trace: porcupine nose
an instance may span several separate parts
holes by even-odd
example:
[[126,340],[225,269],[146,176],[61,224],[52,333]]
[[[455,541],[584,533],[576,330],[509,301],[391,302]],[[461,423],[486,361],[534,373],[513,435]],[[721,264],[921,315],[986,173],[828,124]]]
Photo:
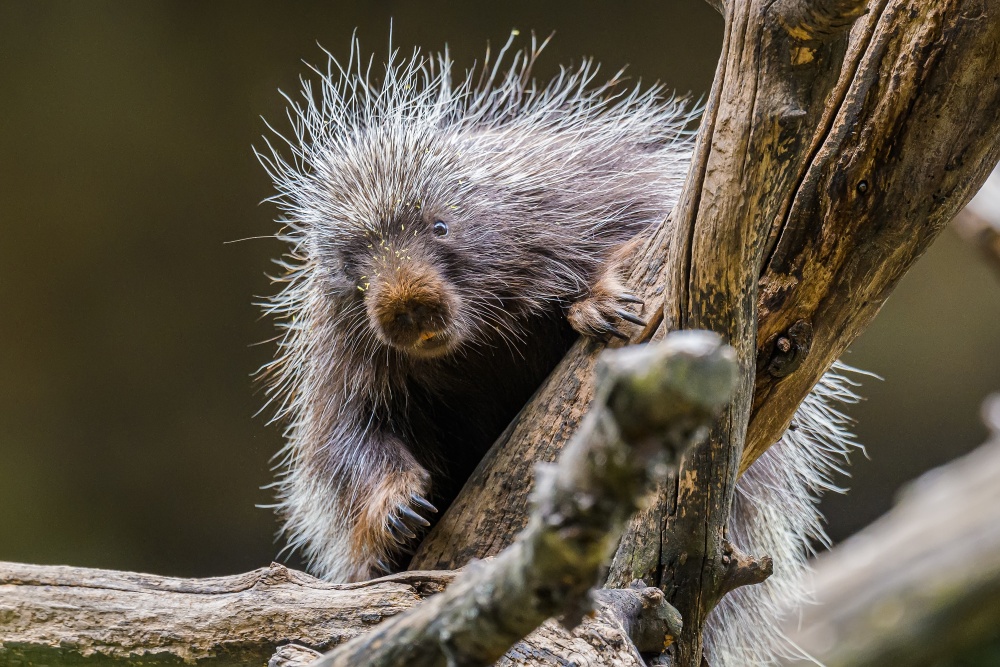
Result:
[[389,273],[371,296],[369,312],[379,329],[384,340],[395,347],[413,350],[430,350],[444,342],[452,313],[450,290],[435,270],[428,266],[401,267]]

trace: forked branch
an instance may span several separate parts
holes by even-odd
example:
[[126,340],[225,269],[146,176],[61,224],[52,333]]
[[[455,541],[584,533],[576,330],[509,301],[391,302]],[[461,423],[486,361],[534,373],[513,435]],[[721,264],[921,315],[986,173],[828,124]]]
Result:
[[736,369],[732,352],[716,335],[703,332],[679,332],[653,345],[603,353],[597,367],[598,391],[588,416],[555,465],[539,469],[529,523],[513,543],[492,561],[473,563],[445,592],[332,651],[314,663],[314,667],[399,666],[489,665],[549,617],[558,616],[566,627],[575,627],[590,610],[589,590],[598,583],[599,572],[613,552],[626,522],[646,492],[674,466],[691,442],[701,439],[716,412],[729,400]]

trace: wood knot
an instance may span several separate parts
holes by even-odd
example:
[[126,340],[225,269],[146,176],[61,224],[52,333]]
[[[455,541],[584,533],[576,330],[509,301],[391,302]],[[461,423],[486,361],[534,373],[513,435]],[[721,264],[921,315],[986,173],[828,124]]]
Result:
[[289,569],[285,566],[277,562],[273,562],[267,567],[259,571],[258,585],[269,586],[274,586],[284,584],[291,581],[292,575]]
[[761,351],[767,372],[773,377],[778,378],[786,377],[799,368],[810,350],[813,336],[813,331],[811,323],[805,320],[798,320],[783,333],[771,337],[765,344]]
[[768,555],[757,558],[743,552],[726,539],[723,543],[719,561],[721,569],[719,599],[728,592],[742,586],[759,584],[766,580],[773,572],[773,561]]

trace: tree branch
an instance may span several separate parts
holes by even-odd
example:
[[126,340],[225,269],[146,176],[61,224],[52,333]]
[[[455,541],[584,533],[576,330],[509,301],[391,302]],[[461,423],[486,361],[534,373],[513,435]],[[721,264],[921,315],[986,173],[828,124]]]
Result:
[[[818,139],[828,107],[823,103],[836,83],[852,20],[864,12],[860,1],[810,3],[799,0],[742,3],[728,7],[724,47],[687,182],[674,214],[676,225],[668,256],[663,324],[669,329],[703,328],[719,332],[736,349],[741,368],[737,392],[708,439],[681,462],[674,499],[667,494],[632,526],[664,526],[662,535],[648,531],[625,543],[611,571],[611,583],[648,574],[633,571],[634,564],[657,566],[657,578],[686,624],[677,644],[677,664],[696,666],[702,662],[702,627],[713,606],[733,587],[760,582],[771,572],[771,562],[736,553],[725,537],[753,395],[757,322],[757,284],[761,264],[775,241],[775,226],[790,205],[790,193]],[[658,557],[636,559],[630,550],[658,553]]]
[[[907,487],[896,506],[877,521],[815,561],[815,601],[784,630],[794,643],[828,667],[873,667],[885,665],[935,664],[961,658],[963,653],[995,638],[1000,618],[1000,520],[1000,395],[994,395],[984,405],[984,415],[993,435],[990,441],[971,453],[924,475]],[[787,661],[787,664],[816,665],[814,660]]]
[[663,343],[603,353],[597,367],[598,392],[590,412],[554,467],[539,469],[530,521],[512,545],[491,561],[472,564],[445,592],[334,650],[315,663],[313,667],[336,667],[363,664],[373,667],[408,666],[489,665],[550,616],[559,616],[566,627],[575,627],[590,610],[589,592],[617,543],[625,523],[652,482],[662,478],[669,466],[674,466],[690,442],[702,438],[712,417],[729,399],[735,371],[733,354],[715,335],[704,332],[685,332],[670,335]]
[[960,215],[955,218],[954,227],[965,240],[979,249],[985,259],[1000,274],[1000,168],[996,168],[982,188]]
[[[0,563],[0,665],[60,665],[92,661],[107,667],[191,663],[214,667],[265,664],[279,645],[284,664],[291,665],[313,660],[317,649],[325,650],[372,629],[375,625],[444,589],[456,577],[453,571],[400,573],[362,584],[334,585],[276,564],[244,574],[206,579],[183,579],[81,568]],[[538,655],[578,655],[585,664],[614,664],[623,667],[644,667],[633,644],[643,650],[656,650],[651,642],[679,634],[679,616],[664,601],[659,589],[602,590],[597,598],[597,612],[572,632],[553,622],[546,623],[499,662],[500,667],[521,667]]]
[[372,626],[442,590],[455,577],[453,572],[403,573],[360,584],[333,585],[276,564],[240,575],[205,579],[183,579],[82,568],[0,563],[0,665],[55,664],[98,658],[102,664],[147,664],[187,662],[210,662],[217,665],[263,664],[278,645],[291,639],[324,649],[369,630]]
[[[883,0],[871,3],[869,15],[855,28],[841,77],[830,98],[831,120],[794,191],[794,198],[779,228],[775,245],[761,272],[757,348],[758,367],[753,407],[741,469],[745,469],[783,433],[796,408],[822,374],[870,322],[903,275],[953,217],[969,202],[1000,158],[1000,8],[994,0],[953,0],[928,4],[914,0]],[[793,372],[774,374],[766,371],[769,360],[785,355],[775,344],[800,321],[812,330],[808,348],[803,350]]]

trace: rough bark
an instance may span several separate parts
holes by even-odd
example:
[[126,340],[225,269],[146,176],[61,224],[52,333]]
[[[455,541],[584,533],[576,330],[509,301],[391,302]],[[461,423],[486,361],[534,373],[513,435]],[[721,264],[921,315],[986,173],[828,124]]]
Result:
[[453,572],[407,572],[360,584],[333,585],[276,564],[240,575],[205,579],[184,579],[82,568],[4,563],[0,565],[0,665],[69,664],[89,661],[104,664],[175,664],[181,662],[226,665],[264,664],[277,646],[292,639],[317,648],[327,648],[366,631],[389,616],[393,616],[443,589],[455,577]]
[[[954,0],[930,3],[913,0],[880,1],[869,5],[870,12],[855,29],[840,80],[828,101],[831,111],[816,153],[812,154],[761,274],[757,375],[753,410],[742,469],[767,449],[785,429],[794,410],[822,374],[877,313],[900,278],[950,220],[969,202],[1000,158],[1000,4],[995,0]],[[792,341],[790,352],[777,345],[783,337]],[[797,325],[805,332],[796,338],[792,329]]]
[[[701,664],[702,628],[709,612],[721,597],[738,585],[757,583],[769,573],[770,563],[737,553],[724,537],[750,415],[756,364],[757,288],[761,265],[815,144],[827,108],[824,103],[836,82],[852,20],[861,14],[865,4],[855,1],[816,3],[782,1],[738,3],[728,7],[725,44],[685,189],[674,213],[676,224],[668,257],[663,324],[669,329],[704,328],[721,333],[736,349],[741,368],[737,392],[707,441],[683,461],[676,484],[647,515],[634,522],[646,526],[645,540],[627,540],[611,572],[611,581],[653,575],[686,620],[676,651],[678,665]],[[633,550],[660,554],[640,561],[660,566],[654,573],[635,572]],[[652,520],[665,527],[662,534],[647,530]]]
[[[993,432],[992,440],[966,456],[930,472],[908,486],[891,512],[815,561],[815,604],[808,606],[785,631],[796,644],[828,667],[911,666],[941,664],[989,641],[1000,640],[1000,483],[1000,394],[987,401],[984,412]],[[816,664],[806,659],[785,664]]]
[[[326,650],[371,629],[381,621],[410,608],[443,589],[456,577],[454,571],[400,573],[362,584],[334,585],[276,564],[244,574],[206,579],[184,579],[83,568],[0,563],[0,666],[95,664],[103,666],[195,664],[214,667],[266,664],[279,645],[293,646],[288,666],[315,657],[314,649]],[[594,614],[571,632],[555,622],[548,622],[512,649],[499,663],[500,667],[569,663],[642,667],[635,646],[650,648],[650,637],[661,631],[677,632],[679,617],[671,616],[658,588],[602,591]]]

